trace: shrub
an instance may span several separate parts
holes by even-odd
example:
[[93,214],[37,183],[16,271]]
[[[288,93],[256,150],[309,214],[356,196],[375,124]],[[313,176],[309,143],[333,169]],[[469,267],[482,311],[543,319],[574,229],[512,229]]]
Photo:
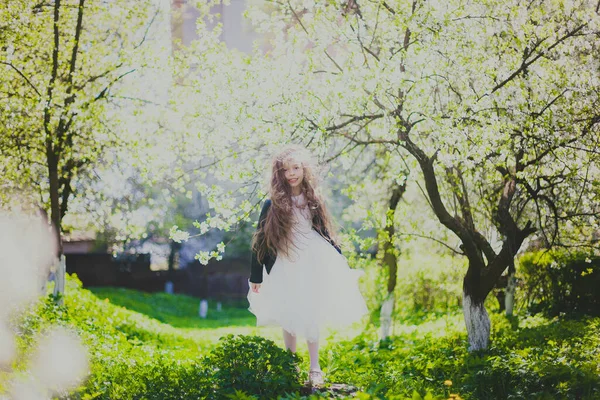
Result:
[[555,316],[564,313],[570,316],[587,315],[600,316],[600,291],[596,288],[600,287],[600,258],[586,253],[570,253],[558,251],[541,251],[524,254],[519,260],[519,271],[525,296],[526,306],[532,313],[543,312],[551,316]]
[[251,395],[257,395],[261,398],[274,398],[286,392],[292,392],[300,389],[298,367],[299,357],[291,352],[282,349],[273,342],[262,337],[238,335],[239,336],[229,335],[222,339],[214,350],[205,358],[204,363],[207,369],[207,374],[213,385],[213,391],[208,398],[223,398],[241,391]]
[[583,399],[590,400],[600,398],[600,379],[598,363],[598,355],[600,351],[600,318],[586,318],[579,321],[573,320],[549,319],[542,316],[529,317],[517,322],[519,326],[502,315],[493,315],[492,347],[485,351],[468,353],[465,333],[449,332],[439,338],[430,334],[414,333],[394,337],[383,342],[377,341],[375,337],[360,336],[352,341],[332,344],[326,351],[332,352],[336,363],[327,371],[330,381],[352,383],[376,398],[401,399],[425,397],[429,394],[436,399],[446,399],[453,393],[465,398],[481,400],[510,399]]

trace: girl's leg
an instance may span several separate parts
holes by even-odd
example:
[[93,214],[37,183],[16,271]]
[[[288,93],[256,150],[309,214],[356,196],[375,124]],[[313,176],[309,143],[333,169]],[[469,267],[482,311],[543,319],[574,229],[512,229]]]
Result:
[[319,344],[318,340],[313,342],[307,340],[307,344],[309,353],[310,363],[310,370],[313,371],[319,371],[321,370],[319,360]]
[[283,332],[284,344],[286,348],[290,350],[294,353],[296,352],[296,336],[288,332],[284,329]]

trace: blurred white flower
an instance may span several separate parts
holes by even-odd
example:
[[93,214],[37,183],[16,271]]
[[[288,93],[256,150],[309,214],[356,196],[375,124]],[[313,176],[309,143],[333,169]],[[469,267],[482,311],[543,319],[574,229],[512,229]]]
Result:
[[9,366],[16,355],[16,349],[14,337],[13,333],[9,330],[7,326],[0,320],[0,368]]
[[84,380],[88,372],[88,360],[87,353],[78,336],[73,332],[63,327],[55,327],[44,335],[39,341],[37,350],[32,360],[31,373],[41,385],[51,390],[56,393],[62,391],[74,388]]
[[[7,321],[15,311],[19,311],[30,302],[45,294],[41,290],[56,256],[56,242],[48,223],[40,217],[13,213],[0,212],[0,273],[2,277],[0,281],[0,354],[0,368],[10,367],[11,363],[18,357],[14,333],[7,327]],[[88,372],[88,360],[86,350],[75,333],[61,327],[52,329],[40,338],[37,349],[33,353],[29,371],[25,371],[17,376],[9,372],[7,376],[6,396],[0,397],[12,400],[43,400],[50,399],[52,395],[72,389],[82,382]]]
[[42,218],[12,213],[0,213],[0,271],[2,278],[0,290],[0,320],[6,318],[13,311],[31,301],[35,300],[40,293],[42,283],[46,278],[51,266],[55,259],[55,241],[49,226]]
[[17,380],[12,382],[10,387],[8,391],[10,400],[50,400],[50,396],[48,392],[44,391],[31,380],[25,381]]

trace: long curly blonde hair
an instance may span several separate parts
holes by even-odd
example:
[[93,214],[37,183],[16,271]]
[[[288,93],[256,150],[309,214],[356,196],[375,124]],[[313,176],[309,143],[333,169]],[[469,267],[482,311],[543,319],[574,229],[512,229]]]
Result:
[[329,237],[332,244],[337,242],[331,219],[324,200],[317,187],[318,181],[316,173],[316,164],[310,154],[304,147],[294,145],[288,146],[272,159],[272,172],[270,182],[270,198],[272,203],[263,226],[259,226],[253,237],[252,246],[257,255],[258,260],[262,263],[267,253],[288,255],[291,247],[295,245],[291,241],[291,234],[293,229],[292,208],[293,210],[292,189],[285,177],[284,164],[288,162],[296,162],[302,165],[304,175],[301,185],[301,190],[305,197],[312,220],[313,228],[324,237]]

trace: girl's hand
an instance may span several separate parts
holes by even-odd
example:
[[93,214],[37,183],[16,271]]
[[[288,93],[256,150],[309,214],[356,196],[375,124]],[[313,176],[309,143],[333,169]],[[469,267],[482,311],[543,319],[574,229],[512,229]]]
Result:
[[252,292],[257,293],[259,293],[259,289],[261,286],[261,284],[259,283],[250,283]]

